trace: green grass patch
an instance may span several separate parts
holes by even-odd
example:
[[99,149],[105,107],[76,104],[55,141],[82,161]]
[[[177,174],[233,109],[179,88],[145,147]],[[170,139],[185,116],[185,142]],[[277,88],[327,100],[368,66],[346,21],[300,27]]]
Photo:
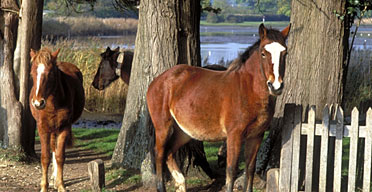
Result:
[[107,155],[112,156],[119,132],[121,130],[107,129],[102,128],[100,129],[91,129],[79,128],[75,128],[73,129],[72,129],[75,139],[75,145],[76,147],[80,147],[84,149],[94,150],[94,151],[103,153]]
[[[257,27],[263,22],[259,21],[246,22],[238,23],[229,23],[225,22],[215,23],[211,23],[204,21],[200,21],[200,25],[209,26],[234,26],[251,27]],[[289,23],[289,21],[277,21],[273,22],[269,21],[267,21],[263,24],[266,26],[277,27],[284,27],[288,25]]]
[[117,169],[112,169],[107,172],[105,176],[105,180],[109,182],[108,186],[113,186],[124,183],[125,184],[133,185],[137,185],[141,184],[141,176],[139,172],[134,170],[129,170],[121,168]]

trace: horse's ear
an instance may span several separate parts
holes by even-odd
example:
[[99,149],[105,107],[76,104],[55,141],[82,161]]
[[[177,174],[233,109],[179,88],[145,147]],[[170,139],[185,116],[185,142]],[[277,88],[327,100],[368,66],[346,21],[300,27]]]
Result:
[[109,46],[108,46],[105,52],[110,52],[111,50]]
[[36,51],[31,48],[30,53],[31,61],[36,55]]
[[259,35],[261,40],[265,38],[267,33],[267,29],[265,27],[263,23],[261,25],[260,23],[259,30]]
[[114,50],[112,51],[119,52],[120,51],[120,47],[119,46]]
[[285,39],[286,39],[288,35],[290,30],[291,24],[289,24],[286,28],[281,31],[281,32]]
[[56,51],[51,54],[54,60],[55,59],[56,59],[58,55],[59,51],[60,53],[60,49],[59,47]]

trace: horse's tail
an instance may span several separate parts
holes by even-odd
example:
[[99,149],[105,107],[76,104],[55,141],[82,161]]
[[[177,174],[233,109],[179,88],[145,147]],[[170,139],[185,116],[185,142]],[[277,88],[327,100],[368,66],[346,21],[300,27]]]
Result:
[[66,138],[66,143],[65,144],[67,148],[71,148],[73,146],[74,142],[74,137],[70,128],[69,131],[67,132],[69,132]]

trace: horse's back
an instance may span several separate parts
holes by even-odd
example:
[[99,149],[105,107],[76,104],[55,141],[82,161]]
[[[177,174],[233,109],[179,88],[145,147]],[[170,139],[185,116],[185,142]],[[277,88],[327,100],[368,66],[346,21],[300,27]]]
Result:
[[[224,139],[226,135],[221,128],[220,113],[225,103],[225,98],[229,93],[225,92],[226,87],[224,83],[226,83],[225,73],[222,71],[214,71],[197,67],[193,67],[185,65],[177,65],[159,76],[150,84],[147,96],[148,105],[153,121],[159,121],[153,118],[167,119],[164,117],[158,117],[166,112],[167,116],[171,116],[175,119],[182,130],[192,137],[201,140],[220,140]],[[209,134],[209,139],[206,138]]]
[[66,75],[65,81],[67,86],[71,87],[74,93],[73,96],[73,109],[72,122],[75,122],[81,115],[83,111],[85,103],[85,95],[83,85],[83,77],[81,72],[77,66],[71,63],[65,62],[58,62],[57,65],[61,72]]

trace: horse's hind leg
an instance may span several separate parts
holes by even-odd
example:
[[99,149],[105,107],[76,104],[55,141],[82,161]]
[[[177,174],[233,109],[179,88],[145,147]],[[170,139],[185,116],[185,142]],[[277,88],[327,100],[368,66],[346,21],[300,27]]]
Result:
[[163,192],[166,191],[165,189],[163,177],[163,168],[165,149],[170,133],[171,135],[171,131],[170,129],[173,123],[173,122],[172,118],[164,121],[160,116],[159,118],[152,116],[155,129],[155,151],[156,171],[156,179],[157,191]]
[[48,168],[50,161],[50,135],[51,134],[40,131],[39,132],[41,147],[41,159],[42,173],[42,177],[40,185],[41,187],[41,192],[45,192],[48,191]]
[[253,183],[255,167],[257,153],[260,145],[262,141],[263,137],[264,136],[260,136],[256,138],[247,139],[245,142],[245,170],[244,187],[244,192],[248,190],[248,192],[252,192],[253,190]]
[[68,130],[72,128],[70,127],[65,127],[57,136],[57,143],[55,157],[56,162],[57,166],[57,173],[55,183],[55,187],[57,187],[58,191],[58,192],[62,192],[66,191],[63,180],[63,169],[65,158],[65,150],[66,140],[69,136],[70,131]]
[[191,138],[178,128],[174,128],[174,132],[168,144],[169,148],[167,159],[167,165],[170,172],[176,183],[176,188],[177,188],[176,192],[186,192],[186,184],[185,179],[182,173],[175,160],[174,156],[178,149],[191,140]]

